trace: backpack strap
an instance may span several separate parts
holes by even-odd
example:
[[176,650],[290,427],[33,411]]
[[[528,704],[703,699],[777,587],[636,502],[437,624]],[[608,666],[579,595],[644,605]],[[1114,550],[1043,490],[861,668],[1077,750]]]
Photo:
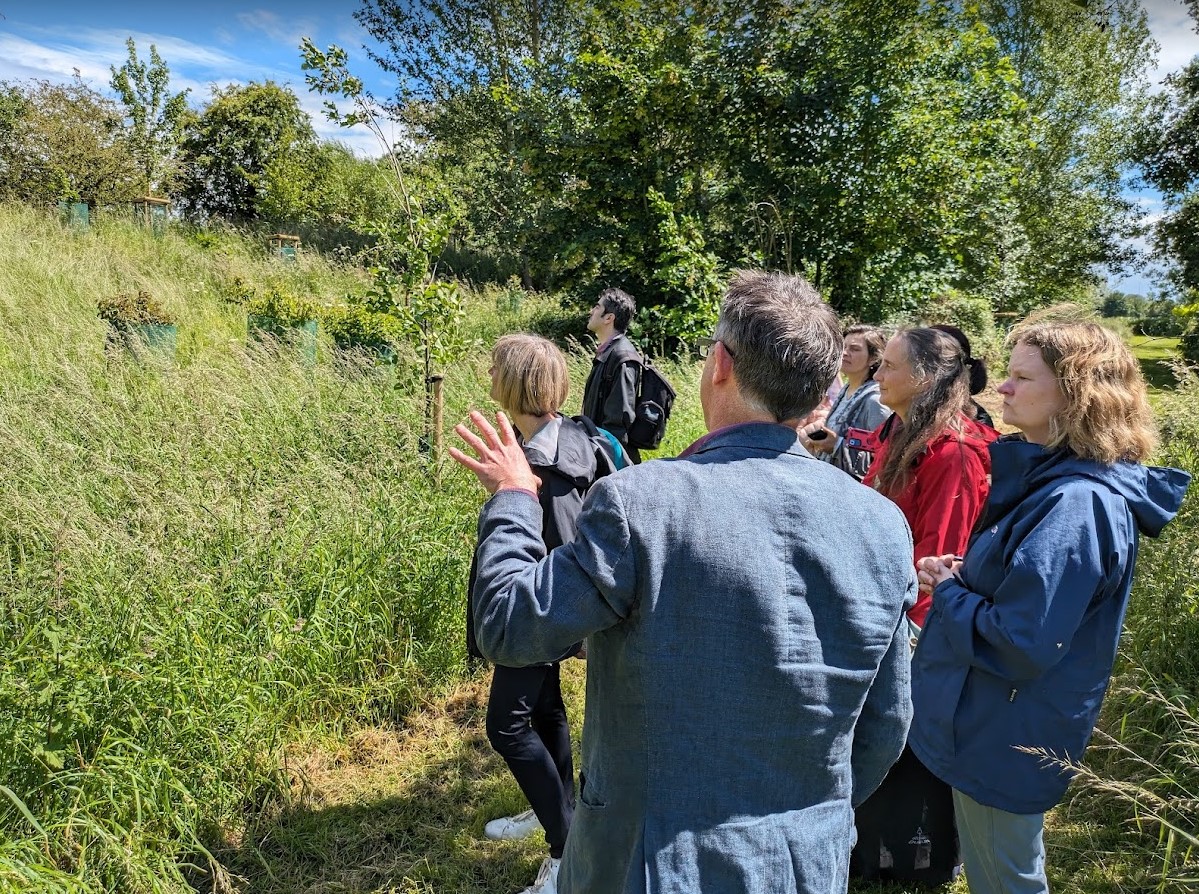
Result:
[[612,433],[596,425],[591,418],[581,415],[569,417],[584,429],[600,453],[607,462],[607,467],[602,463],[597,463],[596,480],[629,465],[629,459],[623,447]]
[[644,364],[643,356],[623,334],[620,340],[615,343],[611,350],[613,356],[609,356],[604,362],[604,370],[601,381],[606,390],[610,390],[611,385],[621,367],[630,362],[636,362],[638,366],[638,393],[640,393],[640,372]]

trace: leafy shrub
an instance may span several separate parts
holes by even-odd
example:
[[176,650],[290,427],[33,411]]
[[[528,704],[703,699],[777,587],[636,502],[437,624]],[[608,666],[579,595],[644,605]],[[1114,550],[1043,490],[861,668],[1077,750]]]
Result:
[[370,310],[360,304],[351,303],[329,306],[321,309],[320,318],[324,329],[339,347],[345,348],[360,347],[379,348],[396,344],[402,336],[399,322],[394,316]]
[[255,297],[257,291],[255,287],[247,282],[240,276],[235,276],[232,280],[222,283],[219,289],[219,298],[227,303],[245,305]]
[[1180,343],[1180,350],[1183,357],[1187,362],[1199,365],[1199,329],[1191,329],[1182,336]]
[[471,348],[477,347],[477,340],[466,332],[466,304],[464,292],[455,281],[433,280],[418,285],[409,292],[406,303],[394,310],[401,334],[422,353],[427,350],[431,365],[426,370],[426,375],[432,374],[434,365],[444,366],[462,360]]
[[1185,320],[1173,314],[1157,314],[1150,316],[1142,317],[1134,321],[1132,325],[1133,335],[1157,337],[1179,337],[1183,335],[1187,327]]
[[272,318],[282,326],[301,326],[316,319],[318,315],[318,308],[316,303],[300,298],[280,285],[272,285],[259,294],[253,294],[245,304],[247,312],[252,315]]
[[190,239],[198,246],[203,249],[213,249],[220,245],[220,238],[215,234],[206,230],[196,230],[190,234]]
[[972,355],[990,363],[997,363],[1003,352],[1003,333],[997,328],[992,305],[986,298],[955,290],[947,290],[933,295],[913,313],[892,319],[887,322],[897,326],[950,324],[960,328],[970,340]]
[[102,298],[97,305],[98,316],[116,328],[124,328],[131,325],[144,324],[172,325],[176,323],[176,318],[145,290],[139,290],[136,295],[124,292]]
[[720,301],[691,293],[678,303],[670,306],[660,305],[640,309],[634,323],[630,328],[630,334],[643,351],[658,356],[677,356],[686,354],[690,346],[699,338],[710,335],[714,330],[719,314]]
[[643,349],[658,354],[676,354],[700,337],[710,335],[715,325],[724,284],[716,255],[707,249],[699,220],[694,216],[677,213],[663,194],[651,187],[645,199],[654,216],[653,263],[649,269],[649,291],[667,300],[651,302],[637,315],[632,334],[639,339]]
[[548,339],[563,347],[567,347],[573,344],[585,344],[590,336],[586,326],[588,314],[576,304],[564,300],[555,305],[542,308],[529,319],[527,326],[530,331]]

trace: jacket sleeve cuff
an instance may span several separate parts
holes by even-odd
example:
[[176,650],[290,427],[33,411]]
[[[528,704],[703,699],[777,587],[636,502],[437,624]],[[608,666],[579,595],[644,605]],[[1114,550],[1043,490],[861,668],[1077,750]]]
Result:
[[982,597],[965,587],[958,578],[954,577],[939,584],[933,590],[933,610],[939,612],[950,645],[955,655],[964,663],[972,663],[974,656],[974,617],[979,606],[982,602]]
[[488,502],[494,501],[502,494],[524,494],[531,498],[535,501],[539,500],[538,493],[525,488],[508,487],[510,488],[501,488],[490,498]]

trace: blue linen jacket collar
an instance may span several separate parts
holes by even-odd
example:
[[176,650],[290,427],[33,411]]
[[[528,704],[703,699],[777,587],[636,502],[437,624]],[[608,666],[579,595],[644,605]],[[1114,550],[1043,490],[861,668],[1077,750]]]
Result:
[[770,453],[787,453],[811,458],[811,454],[800,443],[797,432],[792,428],[777,423],[749,422],[727,426],[709,433],[699,439],[682,453],[680,458],[697,456],[716,449],[731,448],[760,451]]

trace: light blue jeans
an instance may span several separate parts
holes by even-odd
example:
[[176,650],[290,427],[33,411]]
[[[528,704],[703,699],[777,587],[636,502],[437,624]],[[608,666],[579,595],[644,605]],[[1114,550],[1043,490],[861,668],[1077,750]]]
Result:
[[1048,894],[1043,837],[1044,814],[1016,814],[982,805],[955,789],[953,797],[966,876],[971,894]]

